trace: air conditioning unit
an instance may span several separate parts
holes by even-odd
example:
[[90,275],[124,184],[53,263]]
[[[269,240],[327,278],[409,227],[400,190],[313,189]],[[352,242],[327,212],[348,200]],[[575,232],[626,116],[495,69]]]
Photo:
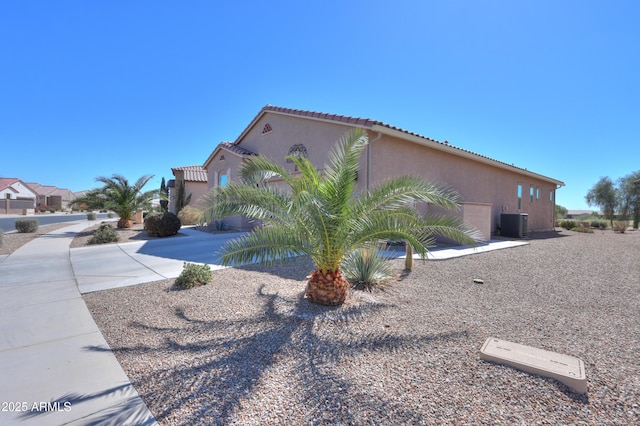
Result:
[[516,214],[509,214],[503,213],[500,217],[500,231],[502,236],[518,238],[521,238],[527,235],[528,223],[528,214],[524,213]]

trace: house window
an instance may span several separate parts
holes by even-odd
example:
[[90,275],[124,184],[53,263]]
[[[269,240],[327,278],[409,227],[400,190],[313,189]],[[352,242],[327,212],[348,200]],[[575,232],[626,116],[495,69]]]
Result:
[[272,128],[269,123],[266,123],[264,127],[263,126],[262,135],[264,135],[270,133],[272,130]]
[[522,201],[523,191],[522,184],[518,184],[517,191],[517,197],[518,195],[517,202],[517,208],[519,211],[522,207]]
[[11,194],[10,193],[6,193],[6,199],[11,199]]
[[540,189],[538,188],[536,188],[536,200],[539,200],[540,198]]
[[221,171],[218,177],[218,186],[223,188],[227,185],[228,181],[228,176],[226,171],[223,171],[222,173]]
[[554,193],[553,188],[552,190],[550,190],[549,199],[552,203],[554,200]]
[[[308,158],[308,155],[306,147],[302,144],[294,144],[290,149],[287,155],[289,158],[289,156],[293,156],[297,158]],[[291,159],[287,159],[288,164],[293,162]]]
[[534,187],[532,186],[530,186],[530,191],[529,195],[530,199],[530,203],[533,203],[534,201]]

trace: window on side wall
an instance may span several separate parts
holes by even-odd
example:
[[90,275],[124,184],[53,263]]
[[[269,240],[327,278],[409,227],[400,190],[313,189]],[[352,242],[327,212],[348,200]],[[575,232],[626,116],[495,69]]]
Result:
[[532,186],[530,186],[530,190],[529,195],[530,199],[530,203],[533,203],[534,201],[534,187]]
[[517,189],[517,208],[519,211],[522,207],[522,201],[523,191],[522,184],[518,184]]
[[536,188],[536,200],[539,200],[540,198],[540,189],[538,188]]
[[226,171],[223,171],[222,173],[221,171],[218,177],[218,186],[224,188],[228,183],[228,176]]
[[552,203],[554,200],[554,190],[552,189],[551,188],[549,196],[549,199]]

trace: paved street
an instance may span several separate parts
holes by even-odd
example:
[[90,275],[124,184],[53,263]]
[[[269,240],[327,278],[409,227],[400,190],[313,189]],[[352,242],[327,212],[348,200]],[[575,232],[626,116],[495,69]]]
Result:
[[[57,223],[71,222],[86,219],[86,213],[69,214],[63,213],[56,213],[52,214],[43,214],[23,216],[24,215],[0,215],[0,227],[5,233],[15,231],[14,223],[16,219],[36,219],[39,221],[39,225],[42,226]],[[103,219],[107,217],[107,213],[97,213],[97,219]]]

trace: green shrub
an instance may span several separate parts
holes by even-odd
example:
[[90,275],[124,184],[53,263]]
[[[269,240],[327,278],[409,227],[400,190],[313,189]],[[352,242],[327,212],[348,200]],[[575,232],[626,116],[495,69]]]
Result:
[[605,229],[608,227],[608,222],[605,220],[595,219],[590,221],[590,226],[594,228]]
[[560,222],[560,227],[565,228],[563,229],[571,230],[576,227],[580,225],[579,224],[577,221],[573,220],[563,220],[561,221]]
[[175,214],[168,212],[157,214],[149,214],[144,220],[144,228],[150,236],[161,237],[165,237],[175,235],[181,227],[181,221]]
[[628,228],[628,222],[626,221],[617,221],[613,223],[613,230],[616,232],[625,233],[627,228]]
[[87,214],[87,220],[93,221],[91,220],[96,220],[96,213],[94,212],[90,212],[88,213]]
[[182,288],[191,288],[200,285],[205,285],[211,281],[212,277],[212,273],[209,265],[204,264],[204,265],[189,263],[185,262],[183,271],[181,273],[175,280],[175,285]]
[[588,233],[593,233],[595,232],[591,229],[586,227],[581,224],[578,224],[577,226],[571,229],[571,230],[575,232]]
[[114,218],[114,216],[115,216],[113,212],[108,212],[107,217],[110,218]]
[[20,233],[34,233],[38,230],[39,222],[37,219],[17,219],[15,222],[15,229]]
[[88,242],[88,244],[103,244],[108,243],[115,242],[119,241],[119,237],[115,229],[111,225],[107,224],[103,224],[94,232],[92,238]]
[[178,213],[178,217],[183,225],[200,225],[203,221],[203,212],[196,208],[190,206],[186,206]]
[[393,277],[392,269],[388,260],[383,251],[385,244],[373,244],[357,250],[347,257],[342,266],[343,273],[355,289],[365,289],[371,291],[373,287],[386,285]]

